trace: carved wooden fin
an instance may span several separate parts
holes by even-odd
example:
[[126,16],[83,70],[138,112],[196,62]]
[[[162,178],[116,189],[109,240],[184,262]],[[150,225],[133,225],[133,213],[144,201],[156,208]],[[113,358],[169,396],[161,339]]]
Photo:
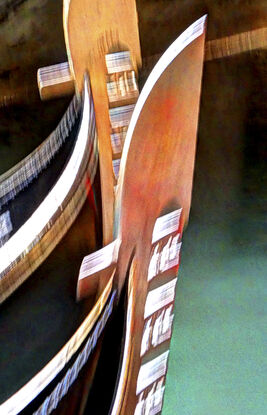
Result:
[[111,125],[109,111],[110,106],[107,85],[108,72],[107,68],[106,55],[129,50],[134,72],[141,62],[136,6],[134,0],[114,0],[108,3],[104,0],[65,0],[64,4],[63,19],[66,44],[71,74],[75,82],[76,92],[80,92],[82,88],[82,80],[85,72],[89,73],[92,92],[94,102],[98,140],[101,182],[103,231],[103,244],[111,243],[113,236],[114,192],[115,181],[113,171],[111,137]]
[[122,157],[117,200],[118,238],[121,242],[113,282],[120,293],[128,274],[128,301],[125,338],[121,370],[111,415],[138,415],[143,411],[161,413],[172,326],[173,311],[183,227],[188,220],[191,197],[203,61],[206,15],[192,25],[172,44],[159,61],[149,76],[137,102],[128,130]]
[[77,290],[78,299],[88,296],[93,288],[96,279],[102,276],[102,283],[113,280],[113,286],[119,295],[127,282],[127,314],[125,320],[126,325],[123,337],[121,363],[110,415],[139,415],[144,412],[152,413],[161,413],[168,362],[169,346],[172,330],[173,312],[183,228],[188,219],[190,208],[196,141],[204,49],[206,15],[188,28],[170,47],[155,66],[144,87],[136,104],[127,133],[121,161],[121,168],[117,192],[116,207],[117,226],[114,231],[116,238],[109,246],[85,258],[81,267]]

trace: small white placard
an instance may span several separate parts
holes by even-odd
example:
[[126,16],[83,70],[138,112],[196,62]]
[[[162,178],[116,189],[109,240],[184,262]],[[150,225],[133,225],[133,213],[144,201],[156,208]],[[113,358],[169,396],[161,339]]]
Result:
[[150,385],[158,379],[166,374],[167,368],[167,363],[169,352],[170,351],[166,351],[151,361],[142,365],[139,371],[137,382],[136,394],[138,395],[139,393]]
[[145,306],[144,318],[146,319],[158,310],[162,308],[170,303],[174,300],[175,296],[175,290],[177,279],[177,277],[175,278],[169,282],[153,290],[148,292],[147,298]]
[[182,210],[182,208],[179,209],[158,218],[155,223],[153,232],[152,237],[152,244],[156,242],[166,236],[176,231],[178,231],[180,218]]
[[87,277],[108,267],[113,263],[117,262],[118,251],[120,244],[119,240],[117,239],[103,248],[85,257],[82,262],[79,273],[79,280]]

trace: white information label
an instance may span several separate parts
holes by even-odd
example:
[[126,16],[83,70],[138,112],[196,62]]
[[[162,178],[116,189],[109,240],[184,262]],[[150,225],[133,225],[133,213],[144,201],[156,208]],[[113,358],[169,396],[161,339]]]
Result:
[[165,284],[149,292],[148,293],[146,302],[145,307],[144,318],[146,319],[147,318],[157,311],[170,303],[174,300],[175,294],[175,290],[177,279],[177,277]]
[[180,218],[182,210],[182,208],[179,209],[160,217],[156,220],[152,236],[152,244],[163,238],[168,235],[176,231],[178,231]]
[[139,395],[139,393],[145,389],[154,382],[158,379],[166,374],[167,368],[167,363],[169,352],[170,351],[166,351],[151,361],[142,365],[139,371],[137,382],[136,394]]
[[120,244],[119,240],[117,239],[111,243],[103,248],[85,257],[82,262],[79,273],[79,280],[89,276],[106,268],[117,261],[118,251]]

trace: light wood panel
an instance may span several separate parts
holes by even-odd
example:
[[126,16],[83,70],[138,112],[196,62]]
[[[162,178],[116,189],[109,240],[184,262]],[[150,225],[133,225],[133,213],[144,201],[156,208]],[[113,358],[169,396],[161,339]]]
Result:
[[[205,45],[205,61],[220,59],[238,54],[256,50],[266,49],[267,45],[267,28],[266,27],[240,33],[229,36],[208,41]],[[63,62],[65,63],[54,65],[49,67],[41,68],[38,73],[38,83],[40,94],[42,99],[47,99],[72,94],[74,90],[74,81],[70,72],[69,69],[64,71],[64,76],[62,76],[62,65],[64,69],[68,62]],[[143,59],[143,67],[145,71],[147,67],[151,68],[151,62],[155,63],[160,58],[161,54],[157,54]],[[49,69],[50,82],[44,85],[45,82],[44,75]],[[4,98],[7,100],[12,97],[7,96],[2,98],[4,104]]]
[[[205,15],[182,34],[166,52],[153,70],[144,87],[137,102],[128,131],[121,163],[122,168],[119,185],[117,200],[118,217],[120,218],[118,236],[121,242],[114,282],[120,293],[131,264],[133,264],[129,290],[132,294],[132,302],[129,306],[127,324],[130,335],[124,357],[128,361],[125,372],[121,374],[123,388],[118,393],[121,397],[119,406],[113,409],[112,415],[124,415],[135,414],[137,403],[143,397],[142,392],[158,387],[159,379],[163,386],[167,367],[168,341],[161,345],[150,350],[144,361],[141,355],[141,345],[149,298],[153,297],[155,289],[159,289],[164,304],[170,306],[174,300],[177,268],[172,268],[169,273],[160,271],[151,282],[148,276],[149,265],[154,251],[152,245],[156,220],[164,214],[182,208],[182,213],[179,217],[175,237],[180,238],[184,227],[188,220],[191,200],[201,82],[204,55]],[[156,310],[166,311],[159,298],[154,305]],[[158,370],[158,374],[153,375],[145,374],[150,364],[150,372]],[[162,237],[161,248],[171,242]],[[171,293],[166,303],[167,293]]]
[[104,244],[111,242],[113,235],[114,179],[112,163],[112,152],[110,138],[110,123],[108,111],[109,107],[106,82],[107,69],[105,63],[105,54],[126,50],[130,50],[133,66],[135,70],[141,63],[136,7],[134,0],[114,0],[108,3],[104,0],[65,0],[64,4],[63,19],[65,36],[71,74],[75,82],[76,91],[81,92],[84,73],[88,71],[94,101],[100,161],[100,166],[102,201],[103,229],[103,240]]
[[[168,358],[168,351],[172,327],[172,319],[182,234],[184,226],[188,221],[191,199],[202,70],[204,55],[204,44],[206,20],[204,16],[187,29],[171,46],[162,57],[150,75],[139,97],[129,126],[123,151],[116,201],[116,219],[114,233],[117,239],[107,247],[85,258],[80,271],[77,293],[79,299],[90,295],[91,285],[100,274],[107,281],[115,269],[113,280],[115,289],[120,294],[125,283],[127,284],[127,314],[123,339],[122,362],[110,415],[138,415],[141,406],[150,405],[148,396],[156,392],[162,401]],[[155,334],[154,341],[148,339],[144,348],[145,325],[150,323]],[[158,329],[154,327],[164,317],[167,328],[162,337],[163,328]]]

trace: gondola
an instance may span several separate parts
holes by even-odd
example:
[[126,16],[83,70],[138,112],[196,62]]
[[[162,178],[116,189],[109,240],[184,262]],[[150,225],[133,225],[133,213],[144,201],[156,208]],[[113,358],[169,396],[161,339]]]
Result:
[[[4,350],[1,373],[5,373],[2,390],[1,413],[12,414],[86,413],[91,410],[95,413],[125,414],[160,413],[162,406],[170,340],[172,331],[173,311],[182,233],[189,216],[204,47],[206,15],[192,25],[175,41],[161,58],[149,77],[134,107],[138,95],[134,73],[140,63],[135,2],[119,11],[123,14],[131,13],[131,21],[137,38],[125,48],[127,33],[112,30],[103,41],[101,32],[96,35],[96,45],[102,40],[95,59],[86,57],[77,46],[78,2],[64,2],[64,22],[71,68],[76,84],[77,101],[81,102],[79,111],[75,111],[75,121],[68,124],[68,137],[74,132],[74,145],[65,159],[56,181],[45,189],[45,193],[24,223],[12,232],[1,248],[4,253],[3,274],[1,279],[2,319],[22,308],[23,302],[32,300],[32,311],[37,303],[48,300],[47,293],[56,290],[66,296],[65,303],[72,303],[72,311],[76,316],[75,321],[65,330],[59,320],[67,321],[59,309],[54,325],[61,327],[60,341],[44,350],[41,345],[53,337],[42,331],[42,320],[52,318],[50,325],[53,329],[52,311],[56,311],[56,303],[50,311],[47,305],[36,317],[36,348],[27,352],[18,372],[12,350]],[[77,249],[76,261],[81,260],[77,289],[78,304],[69,299],[69,292],[75,290],[73,282],[77,276],[61,277],[57,284],[45,277],[52,254],[45,260],[58,244],[55,253],[61,250],[60,240],[72,231],[75,218],[85,209],[84,202],[91,190],[97,170],[98,159],[101,190],[103,248],[88,255]],[[1,179],[3,192],[3,207],[15,203],[17,198],[26,191],[30,193],[46,171],[51,168],[64,143],[55,145],[38,165],[36,161],[49,142],[49,138],[34,153]],[[115,8],[108,18],[104,15],[108,25],[120,22]],[[24,315],[15,324],[8,342],[25,323]],[[117,136],[125,146],[116,151]],[[110,360],[109,349],[114,350],[114,365]],[[42,287],[52,284],[45,292],[42,301]],[[126,86],[130,96],[123,96],[122,91]],[[106,371],[105,381],[101,375],[104,367]],[[115,331],[119,333],[117,340],[112,338]],[[116,165],[121,158],[118,175]],[[62,284],[73,285],[62,289]],[[103,393],[103,403],[98,400]],[[93,7],[89,14],[96,13]]]
[[[78,116],[77,103],[74,99],[58,127],[37,149],[18,165],[2,177],[1,188],[1,218],[7,232],[3,233],[1,252],[2,259],[1,263],[0,280],[1,293],[0,298],[1,302],[17,288],[45,259],[62,238],[74,221],[82,207],[87,193],[87,183],[93,183],[96,167],[97,154],[95,140],[95,130],[93,110],[87,94],[83,103],[81,113],[84,115]],[[85,147],[91,148],[88,152],[83,151]]]

